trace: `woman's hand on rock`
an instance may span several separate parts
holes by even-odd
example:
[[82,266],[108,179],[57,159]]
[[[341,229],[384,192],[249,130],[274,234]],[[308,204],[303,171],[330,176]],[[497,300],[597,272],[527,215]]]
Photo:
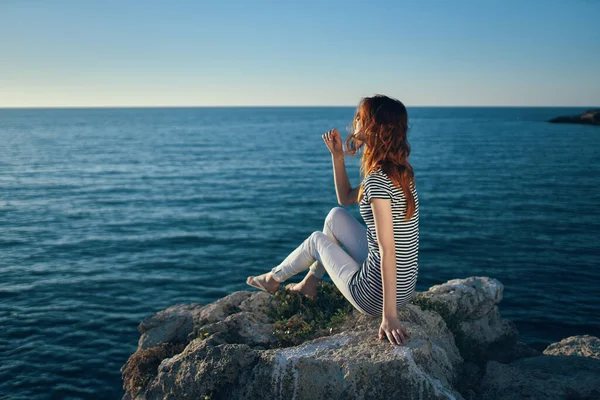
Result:
[[324,134],[323,133],[322,137],[325,143],[332,154],[337,156],[343,154],[343,147],[341,137],[339,132],[335,127]]
[[382,340],[386,338],[392,343],[398,345],[402,345],[406,343],[410,336],[405,328],[401,324],[397,317],[383,317],[383,319],[379,329],[379,340]]

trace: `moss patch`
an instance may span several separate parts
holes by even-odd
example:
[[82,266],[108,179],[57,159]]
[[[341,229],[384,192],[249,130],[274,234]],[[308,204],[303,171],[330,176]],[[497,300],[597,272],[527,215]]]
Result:
[[277,292],[271,298],[271,306],[268,315],[274,325],[273,335],[275,336],[278,348],[298,345],[308,340],[318,337],[338,333],[340,327],[354,309],[352,305],[341,293],[333,283],[325,282],[320,282],[316,300],[307,299],[304,295],[284,289]]
[[443,302],[439,301],[435,301],[421,293],[417,293],[410,301],[410,303],[419,306],[423,310],[435,311],[443,318],[446,324],[455,337],[456,338],[457,334],[460,335],[460,321],[450,310]]
[[162,360],[172,357],[182,352],[186,348],[187,343],[171,343],[163,342],[149,349],[141,349],[135,352],[121,369],[123,381],[123,386],[124,390],[130,393],[134,398],[137,393],[145,388],[157,374],[159,366]]

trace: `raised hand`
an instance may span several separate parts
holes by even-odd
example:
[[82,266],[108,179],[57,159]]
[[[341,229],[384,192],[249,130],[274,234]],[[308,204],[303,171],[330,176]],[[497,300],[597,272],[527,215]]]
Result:
[[334,155],[338,155],[343,154],[343,147],[341,137],[339,132],[335,127],[324,134],[323,133],[322,137],[330,152]]

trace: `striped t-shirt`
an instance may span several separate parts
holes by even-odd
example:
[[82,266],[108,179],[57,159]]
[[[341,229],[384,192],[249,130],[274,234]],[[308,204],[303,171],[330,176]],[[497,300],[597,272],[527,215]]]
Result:
[[372,315],[383,314],[383,298],[380,254],[376,234],[373,214],[370,202],[370,198],[379,198],[390,199],[392,208],[396,262],[396,303],[398,308],[407,304],[414,294],[418,274],[419,218],[418,196],[415,184],[411,182],[411,190],[415,199],[415,213],[409,221],[405,221],[407,201],[401,188],[397,188],[380,167],[363,179],[363,197],[359,204],[361,216],[367,225],[368,254],[360,269],[353,277],[350,288],[353,297],[356,302],[363,310]]

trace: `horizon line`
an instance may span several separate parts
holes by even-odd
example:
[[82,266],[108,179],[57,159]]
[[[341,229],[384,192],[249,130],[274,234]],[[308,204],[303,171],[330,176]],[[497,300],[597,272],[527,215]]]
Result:
[[[174,105],[101,105],[97,106],[0,106],[0,110],[14,110],[45,109],[137,109],[182,108],[355,108],[357,105]],[[600,108],[600,106],[582,105],[405,105],[408,108],[414,107],[425,108]]]

